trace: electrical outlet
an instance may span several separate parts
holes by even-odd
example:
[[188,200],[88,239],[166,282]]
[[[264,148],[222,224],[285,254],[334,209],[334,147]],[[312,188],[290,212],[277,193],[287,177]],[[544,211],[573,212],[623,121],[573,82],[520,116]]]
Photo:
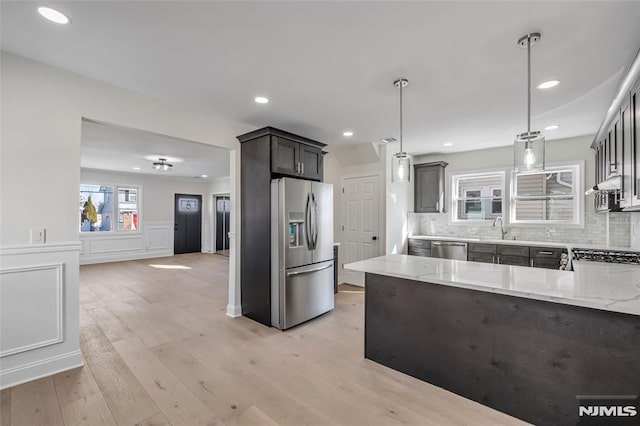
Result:
[[46,241],[46,228],[32,228],[30,232],[30,238],[31,244],[44,244]]

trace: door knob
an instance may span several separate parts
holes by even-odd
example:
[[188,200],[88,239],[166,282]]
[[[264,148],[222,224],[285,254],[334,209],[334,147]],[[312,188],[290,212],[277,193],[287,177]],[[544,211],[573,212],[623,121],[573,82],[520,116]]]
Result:
[[377,239],[377,236],[373,236],[372,239],[374,241],[378,240]]

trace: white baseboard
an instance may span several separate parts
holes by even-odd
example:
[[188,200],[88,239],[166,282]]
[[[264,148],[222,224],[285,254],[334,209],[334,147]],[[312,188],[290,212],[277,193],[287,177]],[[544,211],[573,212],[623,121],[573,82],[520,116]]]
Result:
[[132,260],[149,259],[154,258],[175,256],[174,255],[173,251],[164,251],[155,253],[151,252],[132,253],[112,254],[105,256],[103,255],[94,257],[90,256],[84,256],[80,258],[80,265],[114,262]]
[[55,356],[27,364],[18,366],[7,370],[3,370],[0,374],[0,389],[4,389],[52,375],[75,368],[83,366],[83,357],[81,352],[78,350],[69,353]]
[[227,305],[227,308],[226,315],[233,318],[242,316],[242,309],[241,305]]

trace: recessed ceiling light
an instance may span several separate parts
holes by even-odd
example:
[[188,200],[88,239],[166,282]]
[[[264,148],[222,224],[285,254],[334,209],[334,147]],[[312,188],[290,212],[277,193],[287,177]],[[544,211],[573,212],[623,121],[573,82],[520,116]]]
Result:
[[133,170],[140,170],[140,167],[133,167]]
[[343,136],[348,137],[354,136],[352,135],[355,134],[351,131],[345,131],[344,133],[343,131]]
[[48,7],[42,6],[37,9],[40,15],[52,22],[59,24],[67,24],[71,22],[69,17],[63,13],[55,9]]
[[444,143],[443,146],[448,147],[453,146],[453,143]]
[[551,125],[546,127],[545,126],[545,130],[554,130],[559,128],[561,126],[557,125]]
[[258,96],[254,98],[254,100],[255,102],[261,104],[265,104],[269,102],[269,99],[265,97],[259,96]]
[[548,80],[550,81],[546,81],[539,84],[537,86],[538,89],[547,89],[552,88],[560,84],[560,81],[558,80]]
[[209,176],[205,174],[202,174],[201,176],[202,178],[206,178]]

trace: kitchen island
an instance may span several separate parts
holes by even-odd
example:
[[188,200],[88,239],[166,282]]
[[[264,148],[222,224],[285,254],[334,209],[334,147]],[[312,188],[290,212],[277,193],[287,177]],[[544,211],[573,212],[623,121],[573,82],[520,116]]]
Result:
[[578,395],[640,395],[640,267],[615,265],[597,270],[586,270],[581,273],[403,255],[388,255],[346,265],[346,269],[365,272],[365,357],[478,402],[535,424],[576,424],[578,420]]

